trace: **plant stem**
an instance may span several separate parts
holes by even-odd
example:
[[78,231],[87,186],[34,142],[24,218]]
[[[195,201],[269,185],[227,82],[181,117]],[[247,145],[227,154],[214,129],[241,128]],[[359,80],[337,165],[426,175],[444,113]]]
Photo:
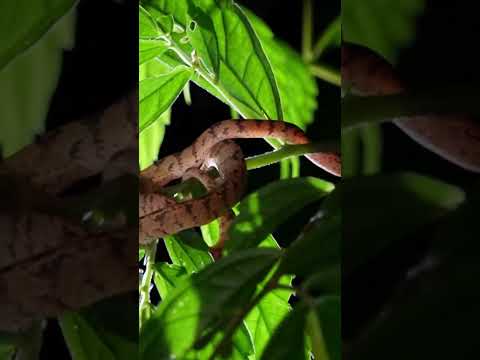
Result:
[[215,350],[211,356],[210,356],[209,360],[213,360],[217,358],[220,354],[222,350],[231,339],[235,331],[244,319],[250,312],[269,292],[277,287],[279,278],[276,276],[271,279],[261,291],[255,296],[251,302],[234,317],[226,327],[222,341],[216,346]]
[[326,350],[327,348],[323,334],[321,323],[316,315],[314,309],[308,314],[307,319],[306,332],[310,335],[312,346],[312,353],[314,354],[314,358],[320,360],[326,360],[330,358]]
[[338,145],[332,142],[326,142],[322,143],[311,143],[299,145],[286,145],[279,149],[271,152],[251,157],[246,159],[247,169],[250,170],[256,169],[267,166],[288,158],[317,152],[325,152],[338,151]]
[[190,88],[190,81],[189,83],[188,81],[183,90],[184,100],[187,105],[190,106],[192,105],[191,95]]
[[147,319],[147,316],[150,305],[150,286],[153,278],[154,272],[153,266],[154,267],[157,248],[158,240],[145,247],[145,264],[146,268],[141,284],[139,288],[140,299],[139,310],[139,328],[141,329],[144,323]]
[[341,17],[339,16],[333,20],[319,38],[316,43],[313,50],[312,61],[313,62],[318,60],[326,49],[334,42],[337,35],[337,33],[341,31]]
[[[441,115],[454,114],[465,114],[478,115],[478,92],[468,87],[450,88],[447,90],[428,90],[396,95],[363,97],[348,95],[342,99],[342,129],[347,130],[361,125],[384,122],[408,117],[437,114]],[[438,121],[442,121],[442,117],[438,117]]]
[[312,58],[313,28],[313,4],[312,0],[303,0],[303,16],[302,39],[302,56],[305,62],[310,62]]
[[320,79],[332,84],[340,87],[341,85],[341,77],[340,73],[336,70],[328,66],[319,64],[314,64],[310,65],[310,70],[314,76],[318,77]]

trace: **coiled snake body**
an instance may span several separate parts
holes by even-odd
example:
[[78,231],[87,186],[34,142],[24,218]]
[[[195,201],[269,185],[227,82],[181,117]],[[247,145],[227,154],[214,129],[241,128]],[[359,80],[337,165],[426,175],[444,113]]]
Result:
[[[413,139],[423,146],[464,169],[475,172],[480,172],[480,125],[467,114],[452,115],[417,116],[409,118],[392,119],[394,123]],[[389,63],[369,49],[356,45],[346,43],[342,44],[342,61],[341,66],[342,84],[354,94],[362,96],[391,95],[406,92],[405,87]]]
[[[274,138],[279,139],[289,144],[304,144],[309,142],[303,131],[291,124],[279,121],[245,120],[225,120],[214,125],[207,130],[190,146],[181,152],[168,156],[141,172],[140,177],[141,186],[140,203],[140,231],[139,242],[144,245],[153,239],[205,224],[227,213],[234,204],[239,201],[245,189],[246,169],[241,149],[230,139],[241,138]],[[180,178],[184,180],[190,177],[195,177],[203,183],[209,192],[205,197],[179,203],[161,193],[162,188],[172,181]],[[341,172],[340,158],[338,154],[332,153],[317,153],[305,155],[309,160],[318,166],[335,175],[340,176]],[[212,167],[216,168],[220,175],[216,182],[206,176],[205,171]]]

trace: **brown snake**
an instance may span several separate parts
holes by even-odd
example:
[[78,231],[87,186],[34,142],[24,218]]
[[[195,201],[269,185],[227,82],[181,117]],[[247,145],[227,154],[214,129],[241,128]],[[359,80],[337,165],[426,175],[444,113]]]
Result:
[[[227,213],[232,206],[240,200],[245,188],[245,177],[246,171],[242,151],[231,139],[242,138],[275,138],[290,144],[304,144],[309,142],[303,131],[291,124],[279,121],[249,120],[225,120],[214,125],[200,135],[194,143],[181,152],[168,156],[141,172],[140,176],[141,190],[139,202],[140,230],[139,242],[144,245],[153,239],[205,224]],[[204,183],[198,173],[214,166],[220,174],[218,183],[206,187],[210,190],[204,197],[179,203],[161,193],[162,188],[173,180],[189,177],[196,177]],[[332,152],[308,154],[307,158],[316,165],[337,176],[341,176],[341,164],[339,155]]]
[[0,331],[14,331],[27,328],[36,319],[58,315],[67,310],[76,310],[113,295],[136,289],[138,285],[137,242],[137,228],[124,225],[116,229],[92,233],[82,225],[67,218],[55,211],[57,206],[66,200],[60,195],[75,183],[92,176],[101,175],[106,180],[126,172],[138,174],[137,93],[133,92],[129,97],[123,99],[96,116],[70,123],[42,136],[37,142],[27,147],[0,163],[0,188],[2,195],[0,212]]
[[[467,170],[474,172],[480,172],[480,124],[467,115],[461,114],[457,115],[440,115],[393,119],[394,123],[413,139],[426,148],[455,164]],[[342,44],[342,60],[341,64],[342,82],[353,94],[362,96],[391,95],[406,92],[405,87],[389,63],[369,49],[356,45],[346,43]]]

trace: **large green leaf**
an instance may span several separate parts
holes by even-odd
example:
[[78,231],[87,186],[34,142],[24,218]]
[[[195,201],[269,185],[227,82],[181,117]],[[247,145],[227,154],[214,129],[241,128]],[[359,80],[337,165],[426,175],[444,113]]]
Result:
[[[37,41],[34,46],[17,57],[6,66],[0,69],[0,96],[2,103],[0,110],[0,145],[3,151],[3,156],[9,156],[33,141],[36,135],[44,132],[45,122],[51,98],[56,88],[61,71],[62,59],[64,49],[73,47],[74,40],[76,13],[72,11],[53,26],[48,26],[44,30],[51,30],[42,37],[34,37]],[[26,11],[25,18],[34,21],[36,14],[32,8],[38,7],[39,15],[45,14],[45,10],[40,10],[40,4],[48,3],[48,1],[38,1],[35,5],[31,5],[29,1],[9,2],[0,4],[0,18],[11,16],[7,21],[0,20],[0,29],[7,25],[11,27],[3,30],[8,37],[0,42],[0,51],[7,48],[10,43],[10,30],[15,29],[10,23],[11,18],[17,18],[18,24],[22,24],[22,11]],[[1,12],[3,7],[6,12]],[[16,3],[20,4],[17,9]]]
[[385,57],[391,62],[395,62],[396,57],[400,48],[407,45],[414,39],[415,33],[415,23],[416,17],[420,14],[424,7],[425,0],[404,0],[400,1],[382,0],[368,0],[360,2],[355,0],[344,0],[342,3],[342,21],[343,39],[349,42],[358,43],[377,51]]
[[29,0],[18,0],[16,1],[2,1],[0,4],[0,71],[18,55],[38,42],[68,11],[72,9],[78,0],[38,0],[33,2]]
[[170,15],[165,15],[161,13],[156,12],[150,13],[141,6],[139,6],[139,38],[148,40],[157,39],[161,36],[168,35],[172,33],[174,25],[174,18]]
[[213,262],[213,259],[209,252],[208,248],[199,235],[194,230],[187,230],[172,236],[167,236],[165,239],[165,244],[170,258],[174,264],[184,267],[189,274],[200,271]]
[[151,165],[158,157],[159,150],[163,140],[165,130],[165,126],[169,124],[171,111],[169,108],[167,111],[162,114],[158,120],[139,134],[139,155],[140,171]]
[[[289,302],[292,292],[282,289],[278,289],[270,292],[255,306],[245,319],[247,326],[251,333],[255,347],[255,352],[258,357],[262,355],[270,339],[279,325],[290,312],[291,308]],[[285,276],[279,281],[281,285],[290,286],[293,278]],[[264,286],[259,286],[260,290]]]
[[212,20],[210,18],[203,10],[191,5],[190,16],[193,19],[187,27],[188,34],[191,44],[199,57],[207,69],[212,74],[218,74],[219,68],[219,51],[217,38]]
[[167,74],[147,78],[141,81],[139,85],[139,113],[140,117],[139,121],[140,131],[144,130],[158,119],[174,102],[190,79],[192,75],[191,69],[184,67],[179,67]]
[[68,312],[60,318],[60,325],[64,336],[73,359],[115,359],[120,360],[125,359],[130,359],[138,354],[138,317],[135,311],[129,311],[135,309],[135,299],[128,295],[122,295],[103,300],[77,313]]
[[251,298],[257,285],[266,275],[277,261],[281,253],[277,250],[265,249],[253,249],[228,256],[209,266],[202,271],[191,276],[188,280],[183,282],[162,302],[149,320],[142,329],[140,347],[140,359],[180,357],[201,337],[215,329],[221,329],[234,318],[248,302]]
[[303,129],[314,120],[314,113],[317,107],[317,98],[318,92],[317,85],[315,80],[301,56],[286,43],[274,37],[275,36],[265,23],[251,11],[245,10],[254,28],[258,35],[267,56],[271,64],[277,82],[284,114],[284,119],[289,122],[294,123]]
[[341,263],[341,247],[342,225],[340,215],[334,216],[325,216],[316,220],[308,226],[308,230],[303,234],[286,250],[286,254],[280,266],[279,271],[305,277],[324,271],[329,271],[335,266],[340,267]]
[[309,334],[311,339],[314,356],[319,359],[334,360],[340,360],[342,352],[341,329],[341,300],[339,296],[327,296],[317,299],[309,318]]
[[465,196],[463,191],[456,187],[431,178],[413,173],[395,173],[361,177],[357,177],[343,181],[336,190],[336,197],[341,195],[343,206],[342,210],[343,228],[343,260],[342,265],[343,271],[347,274],[376,255],[392,242],[403,239],[412,234],[422,226],[431,223],[455,208],[463,202]]
[[136,343],[120,337],[114,334],[103,331],[91,323],[80,314],[72,313],[65,313],[60,320],[60,325],[71,354],[73,359],[80,360],[110,360],[130,359],[136,355],[138,351],[138,347]]
[[318,201],[332,191],[334,187],[333,184],[324,181],[320,179],[309,177],[300,178],[277,181],[268,185],[256,192],[249,194],[246,198],[242,200],[239,206],[240,213],[236,218],[230,229],[230,240],[226,245],[227,250],[232,251],[256,246],[271,233],[282,223],[294,214],[312,202]]
[[[470,199],[444,219],[434,231],[432,248],[422,262],[410,270],[405,281],[391,297],[381,313],[352,345],[344,358],[349,360],[364,359],[374,360],[387,358],[392,360],[407,359],[476,359],[480,357],[477,328],[480,318],[480,310],[478,306],[480,299],[478,280],[480,276],[480,268],[478,260],[480,255],[480,228],[478,224],[478,215],[480,211],[480,193]],[[397,346],[400,338],[403,346]]]
[[187,272],[184,267],[178,265],[165,263],[156,263],[155,266],[155,275],[154,279],[155,285],[161,297],[164,298],[174,289],[181,280],[186,278]]
[[305,327],[308,309],[308,306],[304,303],[299,303],[291,313],[284,319],[275,332],[262,355],[261,360],[277,359],[280,360],[301,360],[306,359],[307,354],[305,352]]
[[153,59],[162,55],[168,48],[166,44],[162,41],[156,40],[145,40],[139,39],[139,66]]
[[186,0],[141,0],[140,2],[148,11],[152,11],[152,9],[159,14],[167,15],[169,16],[171,15],[176,23],[181,25],[185,27],[187,23],[187,16],[188,6]]
[[[150,0],[141,2],[148,11],[171,15],[175,20],[178,27],[185,30],[190,28],[190,20],[194,21],[193,41],[189,44],[181,43],[182,35],[175,35],[171,37],[177,52],[181,53],[183,59],[191,59],[191,54],[194,49],[201,63],[204,63],[207,70],[198,69],[193,79],[196,83],[238,111],[243,117],[282,119],[283,115],[280,97],[273,71],[260,42],[249,20],[242,10],[234,3],[230,1],[221,1],[205,0],[189,1],[185,0],[165,1]],[[179,65],[179,57],[169,52],[162,56],[161,60],[173,68]]]

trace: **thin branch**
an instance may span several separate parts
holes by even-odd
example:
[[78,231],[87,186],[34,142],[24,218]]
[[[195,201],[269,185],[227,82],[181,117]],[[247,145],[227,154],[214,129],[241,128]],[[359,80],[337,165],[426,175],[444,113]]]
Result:
[[[408,117],[438,114],[436,115],[459,114],[464,114],[479,115],[478,101],[480,97],[477,90],[464,86],[460,88],[449,88],[449,89],[418,91],[404,94],[383,96],[375,96],[363,97],[348,95],[342,99],[342,127],[344,130],[368,124],[385,122]],[[437,117],[440,122],[442,117]]]
[[312,0],[303,0],[303,6],[302,41],[302,56],[305,61],[308,62],[312,59],[313,32],[313,4]]
[[312,61],[317,61],[328,47],[334,42],[337,35],[337,33],[341,31],[341,17],[339,16],[333,20],[319,38],[316,43],[313,50]]
[[341,85],[341,75],[339,71],[329,66],[321,64],[313,64],[311,65],[310,66],[310,70],[314,76],[318,77],[318,78],[336,86],[340,87]]
[[333,152],[338,151],[338,144],[331,142],[323,142],[321,143],[311,143],[299,145],[286,145],[279,149],[271,152],[251,157],[246,159],[247,169],[250,170],[261,168],[281,161],[281,160],[296,156],[319,152]]

